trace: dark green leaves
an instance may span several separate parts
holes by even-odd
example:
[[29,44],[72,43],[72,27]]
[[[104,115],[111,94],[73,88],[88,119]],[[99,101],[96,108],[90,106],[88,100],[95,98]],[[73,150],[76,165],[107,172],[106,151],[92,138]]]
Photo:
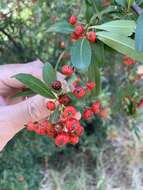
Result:
[[56,76],[56,72],[52,66],[51,64],[47,63],[46,63],[43,68],[43,79],[48,86],[50,88],[53,81],[55,81],[57,77]]
[[74,27],[67,22],[68,21],[64,21],[62,22],[58,22],[53,25],[52,26],[48,28],[47,32],[54,32],[68,34],[72,33],[74,31]]
[[14,76],[14,77],[25,85],[32,90],[32,91],[45,97],[51,98],[55,98],[55,96],[49,88],[41,81],[33,76],[29,74],[25,74],[21,73],[22,74],[18,74]]
[[71,49],[71,59],[73,66],[77,69],[81,71],[86,71],[88,68],[90,64],[91,60],[91,48],[89,42],[85,39],[81,39],[77,41],[76,41]]
[[143,53],[140,53],[135,50],[135,41],[128,37],[124,36],[120,34],[111,33],[107,32],[97,32],[97,35],[100,40],[110,47],[123,54],[127,55],[132,58],[138,61],[143,61]]
[[137,25],[135,37],[135,42],[136,50],[140,52],[143,52],[143,12],[139,17],[137,23]]

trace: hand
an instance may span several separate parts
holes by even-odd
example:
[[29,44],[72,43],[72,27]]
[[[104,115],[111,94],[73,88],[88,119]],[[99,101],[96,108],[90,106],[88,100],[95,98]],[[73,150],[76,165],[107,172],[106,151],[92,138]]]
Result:
[[[3,148],[10,139],[18,132],[22,129],[24,128],[24,124],[27,124],[27,122],[32,121],[37,121],[49,115],[49,113],[45,106],[45,102],[47,101],[44,97],[37,95],[25,100],[23,98],[11,99],[10,97],[16,93],[18,90],[23,88],[23,84],[13,78],[11,78],[12,76],[21,73],[25,73],[34,75],[36,77],[41,78],[42,74],[42,70],[43,64],[40,60],[36,60],[36,61],[30,63],[24,64],[18,64],[4,65],[0,66],[0,73],[1,71],[0,80],[0,150],[4,149]],[[60,81],[64,79],[62,75],[58,73]]]

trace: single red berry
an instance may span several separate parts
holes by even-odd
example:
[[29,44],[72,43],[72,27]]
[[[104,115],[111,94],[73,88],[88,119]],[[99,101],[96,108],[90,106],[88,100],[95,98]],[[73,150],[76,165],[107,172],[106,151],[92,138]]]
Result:
[[73,67],[72,67],[68,65],[64,65],[62,68],[62,70],[61,70],[63,74],[67,76],[71,76],[74,72],[74,71]]
[[95,88],[96,84],[95,82],[90,82],[90,81],[86,83],[86,86],[89,91],[91,91]]
[[101,108],[100,102],[96,101],[98,102],[93,103],[92,106],[92,111],[96,114],[100,112],[100,106]]
[[126,65],[134,65],[136,63],[135,60],[134,60],[129,57],[125,55],[123,58],[123,63]]
[[52,88],[55,90],[60,90],[62,87],[62,83],[60,81],[56,80],[52,83]]
[[73,16],[70,17],[69,22],[71,25],[75,25],[77,22],[77,17],[73,15]]
[[82,115],[83,119],[88,120],[90,120],[93,116],[93,112],[90,108],[86,108],[83,113]]
[[96,43],[96,32],[92,31],[91,31],[86,34],[87,38],[89,41],[94,43],[95,41]]
[[76,98],[80,99],[83,98],[86,94],[86,92],[82,86],[78,86],[73,90],[73,94],[77,97]]
[[49,138],[55,138],[57,134],[57,132],[55,128],[55,126],[50,123],[49,123],[46,129],[46,133]]
[[77,136],[82,136],[84,132],[84,128],[81,126],[80,126],[76,128],[74,132]]
[[75,135],[70,135],[69,140],[70,143],[73,144],[77,144],[79,141],[79,137]]
[[35,131],[35,124],[34,123],[30,121],[27,125],[27,130],[30,131]]
[[80,124],[78,120],[73,118],[71,118],[67,120],[66,123],[66,127],[69,132],[72,132],[73,130],[73,132],[77,130],[80,126]]
[[68,134],[62,133],[64,134],[58,134],[55,140],[55,144],[59,147],[63,147],[65,145],[69,142],[69,138]]
[[138,108],[142,108],[143,106],[143,99],[141,99],[137,106]]
[[64,109],[63,116],[66,118],[74,118],[77,112],[76,108],[72,106],[68,106]]
[[78,35],[78,36],[82,34],[84,32],[84,28],[83,25],[79,24],[77,26],[76,24],[75,31],[76,35]]
[[35,132],[39,135],[45,135],[46,133],[46,128],[44,124],[43,126],[40,122],[39,124],[37,124],[35,128]]
[[59,103],[62,104],[66,106],[72,101],[70,97],[66,94],[62,94],[64,95],[60,95],[58,99]]
[[79,35],[77,35],[74,31],[71,35],[71,41],[73,41],[73,42],[79,39]]
[[51,110],[49,111],[54,111],[56,107],[55,103],[52,101],[48,101],[46,105],[47,109]]

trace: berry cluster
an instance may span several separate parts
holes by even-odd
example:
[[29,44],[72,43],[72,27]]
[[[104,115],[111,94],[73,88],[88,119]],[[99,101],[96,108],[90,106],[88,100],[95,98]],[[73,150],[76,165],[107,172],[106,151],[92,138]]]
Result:
[[75,41],[81,38],[87,38],[90,42],[95,43],[96,41],[96,32],[92,31],[86,32],[84,26],[81,24],[77,23],[77,18],[76,16],[72,16],[69,18],[69,22],[70,24],[75,26],[75,30],[71,35],[71,40],[74,41]]
[[[80,110],[79,112],[78,107],[74,101],[73,103],[73,96],[78,102],[78,98],[79,99],[84,102],[84,97],[89,95],[90,93],[96,86],[95,82],[90,81],[84,82],[82,81],[80,77],[77,76],[75,80],[73,80],[70,84],[68,83],[67,82],[69,91],[65,92],[65,90],[63,90],[62,84],[61,82],[56,80],[57,81],[52,82],[51,86],[57,98],[54,100],[50,100],[46,103],[46,107],[49,111],[50,112],[50,116],[44,120],[43,121],[32,123],[34,122],[29,122],[27,125],[27,130],[29,131],[33,131],[38,134],[41,135],[46,135],[51,138],[55,138],[55,144],[60,147],[61,147],[68,143],[75,144],[79,142],[79,137],[83,134],[84,130],[84,128],[81,124],[82,119],[86,120],[90,120],[93,118],[94,114],[98,114],[100,115],[103,111],[101,107],[101,103],[97,100],[94,104],[93,102],[90,107],[86,107],[81,104]],[[64,74],[67,78],[67,80],[71,79],[72,75],[76,73],[75,72],[74,68],[68,65],[64,65],[61,69],[62,74]]]

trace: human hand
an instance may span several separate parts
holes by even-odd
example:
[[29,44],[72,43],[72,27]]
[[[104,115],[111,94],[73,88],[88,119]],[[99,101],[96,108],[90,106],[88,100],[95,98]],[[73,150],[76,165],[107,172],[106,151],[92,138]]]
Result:
[[[35,77],[42,78],[42,71],[43,63],[39,60],[37,60],[30,63],[24,64],[18,64],[4,65],[0,66],[1,75],[0,76],[0,150],[4,149],[3,148],[12,137],[18,132],[22,129],[24,128],[24,124],[28,123],[30,121],[37,121],[42,119],[49,115],[49,113],[45,105],[47,100],[43,97],[38,95],[32,97],[25,100],[22,98],[11,99],[11,96],[24,87],[22,83],[21,83],[17,80],[13,78],[11,78],[12,76],[21,73],[25,73],[34,75]],[[62,75],[58,74],[58,79],[63,80],[64,79]]]

